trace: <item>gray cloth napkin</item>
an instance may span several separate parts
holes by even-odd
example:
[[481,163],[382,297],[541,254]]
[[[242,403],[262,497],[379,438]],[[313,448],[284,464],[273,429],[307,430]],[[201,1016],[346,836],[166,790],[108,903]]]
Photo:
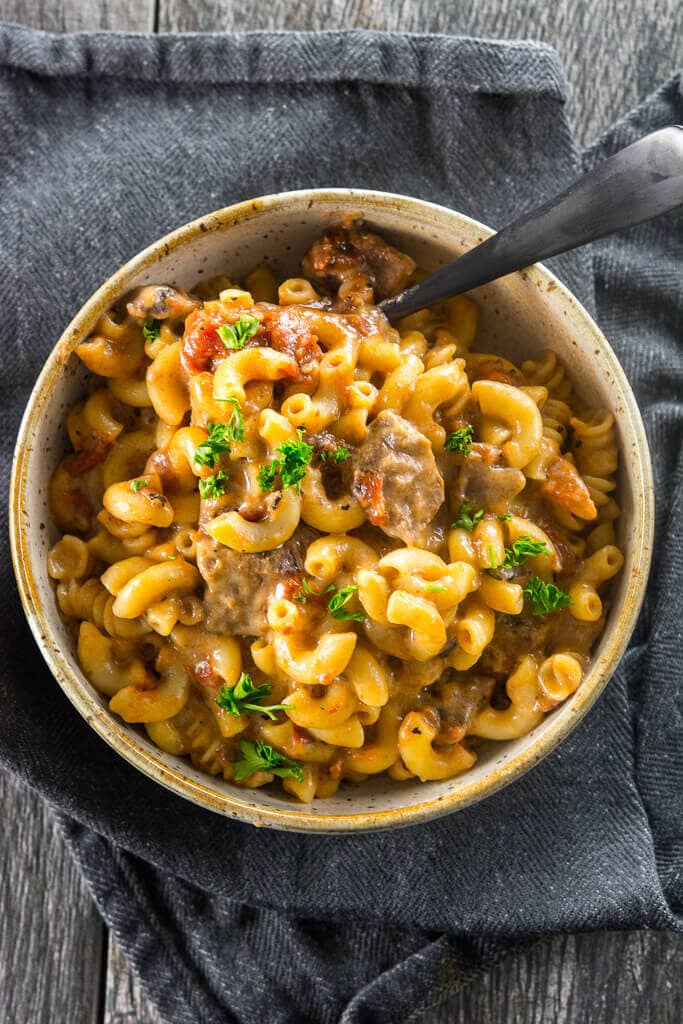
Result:
[[[162,1014],[171,1024],[223,1024],[227,1021],[305,1024],[417,1021],[505,951],[546,932],[601,928],[676,927],[681,909],[681,650],[683,547],[681,540],[683,387],[681,221],[672,216],[553,262],[556,272],[596,313],[636,389],[652,446],[657,486],[657,548],[647,602],[630,649],[599,703],[559,749],[523,779],[479,805],[433,823],[392,833],[337,837],[295,835],[254,829],[196,808],[158,787],[117,756],[81,720],[48,672],[26,628],[6,558],[2,566],[0,760],[49,800],[104,916]],[[154,36],[92,34],[56,36],[0,25],[0,137],[3,315],[0,319],[1,398],[6,417],[1,456],[6,474],[21,413],[41,364],[72,314],[112,271],[151,240],[203,213],[240,199],[296,187],[334,185],[373,187],[438,201],[498,227],[567,183],[582,169],[644,133],[683,118],[680,78],[674,79],[582,155],[577,152],[564,112],[565,80],[553,50],[537,44],[356,32]]]

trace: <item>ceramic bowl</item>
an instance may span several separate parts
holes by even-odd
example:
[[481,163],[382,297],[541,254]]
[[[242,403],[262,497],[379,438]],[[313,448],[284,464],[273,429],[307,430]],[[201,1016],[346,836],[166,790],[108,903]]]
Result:
[[312,241],[344,215],[357,214],[427,269],[434,269],[481,242],[492,230],[452,210],[411,198],[371,191],[314,189],[275,195],[240,203],[202,217],[154,243],[115,273],[83,306],[52,351],[30,397],[19,434],[11,488],[11,536],[14,564],[25,612],[38,645],[59,684],[85,719],[119,754],[155,781],[207,809],[258,825],[311,832],[346,832],[406,826],[452,812],[490,795],[531,768],[567,735],[601,694],[626,646],[643,599],[651,553],[653,521],[653,498],[650,459],[640,414],[622,369],[606,339],[576,298],[540,264],[474,291],[482,312],[477,348],[510,356],[517,363],[550,345],[565,364],[582,399],[610,409],[616,418],[621,454],[618,499],[623,511],[619,540],[626,557],[624,569],[614,582],[607,624],[580,689],[527,736],[483,749],[475,767],[463,776],[441,782],[396,782],[382,776],[358,786],[344,785],[335,797],[306,806],[268,789],[242,789],[194,769],[188,760],[163,753],[147,739],[143,729],[115,718],[79,668],[72,636],[59,616],[53,586],[46,572],[46,554],[58,536],[48,509],[48,481],[66,446],[65,412],[83,394],[87,373],[73,350],[92,330],[100,315],[131,288],[151,282],[169,282],[187,286],[221,272],[238,279],[265,259],[281,277],[297,274],[300,259]]

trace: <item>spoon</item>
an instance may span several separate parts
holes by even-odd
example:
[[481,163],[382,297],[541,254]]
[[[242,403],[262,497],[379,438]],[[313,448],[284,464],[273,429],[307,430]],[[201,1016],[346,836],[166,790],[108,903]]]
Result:
[[606,160],[562,192],[538,206],[457,259],[397,295],[378,304],[388,319],[392,321],[552,256],[565,252],[670,211],[683,204],[683,126],[671,126],[650,134]]

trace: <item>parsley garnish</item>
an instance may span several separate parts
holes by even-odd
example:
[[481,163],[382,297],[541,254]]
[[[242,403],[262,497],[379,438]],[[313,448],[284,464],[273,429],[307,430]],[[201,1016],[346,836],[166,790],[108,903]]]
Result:
[[280,777],[295,777],[299,782],[303,782],[303,765],[284,756],[262,741],[252,742],[244,740],[240,742],[240,749],[244,759],[234,762],[234,781],[240,781],[259,771],[264,771]]
[[448,435],[444,444],[445,449],[460,453],[466,456],[470,454],[472,448],[473,434],[473,428],[469,425],[459,429]]
[[507,513],[498,517],[500,521],[509,521],[513,518],[511,513]]
[[451,527],[464,529],[469,532],[472,532],[475,526],[482,520],[484,513],[484,509],[474,510],[474,506],[463,502],[460,506],[458,517]]
[[229,440],[237,442],[244,440],[244,415],[238,400],[234,396],[225,400],[234,405],[234,411],[227,426],[227,435]]
[[511,548],[505,548],[505,558],[502,564],[504,568],[511,568],[519,565],[528,558],[542,554],[550,556],[551,552],[545,543],[540,541],[535,541],[531,537],[524,535],[514,541]]
[[314,591],[311,587],[307,579],[302,579],[301,591],[298,596],[294,597],[293,600],[298,603],[306,604],[308,595],[315,598],[321,597],[326,593],[335,591],[335,586],[331,583],[322,591]]
[[346,611],[345,607],[353,595],[358,589],[356,585],[349,585],[337,591],[330,599],[328,603],[328,609],[333,618],[340,620],[351,620],[362,621],[365,615],[361,612],[353,613]]
[[241,314],[238,320],[233,325],[225,324],[218,328],[217,332],[227,349],[232,350],[240,350],[244,348],[247,340],[253,336],[257,331],[260,323],[259,319],[248,314]]
[[230,453],[230,448],[228,428],[225,424],[217,424],[210,421],[208,425],[208,439],[196,447],[193,461],[198,465],[214,468],[222,453]]
[[300,484],[305,475],[306,467],[310,464],[314,448],[302,440],[302,433],[300,429],[298,438],[285,441],[276,449],[277,457],[271,462],[261,467],[258,473],[257,480],[262,490],[269,491],[273,490],[276,476],[280,475],[282,489],[292,486],[296,488],[296,493],[300,495]]
[[351,455],[350,451],[343,446],[339,446],[335,451],[329,450],[323,450],[321,453],[321,459],[325,462],[329,462],[337,464],[341,463],[347,460]]
[[553,584],[544,582],[539,576],[532,576],[523,592],[524,596],[531,602],[533,614],[542,615],[564,608],[571,603],[569,595]]
[[149,318],[144,321],[142,329],[143,337],[147,340],[157,340],[160,336],[161,330],[161,326],[160,322],[152,318]]
[[199,492],[202,499],[216,499],[225,493],[226,488],[227,476],[224,471],[218,470],[215,474],[199,480]]
[[233,715],[238,716],[252,712],[262,713],[272,720],[276,718],[274,711],[292,709],[293,705],[283,704],[271,705],[267,706],[253,703],[258,699],[269,696],[271,692],[271,685],[254,686],[251,676],[247,673],[242,672],[238,681],[234,687],[223,686],[215,700],[219,707]]
[[131,490],[136,493],[145,487],[147,482],[143,479],[138,479],[131,480],[130,487]]
[[488,551],[490,564],[489,568],[494,569],[498,567],[497,558],[496,560],[494,549],[492,544],[487,544]]
[[426,588],[428,592],[443,592],[445,589],[445,585],[442,583],[435,582],[427,584]]
[[272,463],[261,466],[257,475],[257,481],[262,490],[267,491],[271,491],[274,489],[275,479],[279,470],[279,464],[276,458]]

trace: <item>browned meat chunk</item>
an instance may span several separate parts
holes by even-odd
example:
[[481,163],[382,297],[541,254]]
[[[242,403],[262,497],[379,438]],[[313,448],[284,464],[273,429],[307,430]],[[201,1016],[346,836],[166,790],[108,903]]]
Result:
[[606,617],[606,608],[603,606],[603,613],[598,620],[591,622],[579,621],[572,616],[569,609],[565,609],[551,619],[552,641],[553,647],[563,650],[575,651],[587,657],[590,653],[594,644],[604,629]]
[[485,648],[476,668],[483,673],[490,673],[496,675],[509,675],[515,670],[523,656],[530,654],[543,653],[552,624],[551,617],[536,617],[523,613],[519,615],[496,615],[496,627],[493,641]]
[[500,451],[489,445],[473,445],[472,451],[460,469],[457,490],[458,500],[472,504],[477,508],[483,508],[488,511],[506,513],[511,500],[524,489],[526,478],[521,470],[497,464],[496,456],[500,458]]
[[444,501],[444,484],[437,467],[429,441],[415,426],[392,411],[384,411],[371,423],[364,441],[353,457],[353,494],[366,510],[370,522],[382,528],[388,536],[397,537],[408,544],[421,542]]
[[184,317],[201,305],[200,301],[190,295],[183,288],[175,288],[165,285],[149,285],[138,289],[133,295],[127,305],[128,312],[131,317],[142,320],[149,318],[161,320],[166,319],[172,319]]
[[375,301],[381,300],[402,290],[415,270],[415,263],[410,257],[396,249],[379,236],[363,229],[338,227],[328,230],[322,238],[312,246],[302,261],[302,268],[305,275],[330,289],[338,289],[343,283],[361,292],[363,285],[373,288]]
[[438,738],[439,742],[458,742],[464,737],[471,722],[482,707],[490,700],[495,684],[495,679],[490,676],[475,676],[465,679],[450,670],[431,692],[436,698],[441,717],[441,730]]
[[268,601],[277,585],[296,573],[302,573],[307,547],[319,535],[307,527],[300,526],[289,541],[274,550],[261,553],[240,553],[222,545],[207,535],[202,535],[197,546],[197,565],[205,583],[206,627],[212,632],[251,636],[263,635],[267,627],[266,616]]

